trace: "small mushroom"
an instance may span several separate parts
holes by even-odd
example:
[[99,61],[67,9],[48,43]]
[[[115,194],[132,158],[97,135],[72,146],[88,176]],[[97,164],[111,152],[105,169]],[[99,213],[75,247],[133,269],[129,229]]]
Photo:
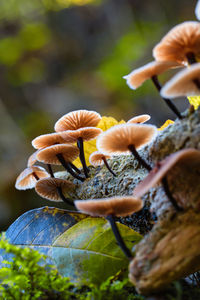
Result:
[[177,25],[173,28],[162,38],[161,42],[156,45],[153,50],[153,54],[154,58],[158,61],[173,61],[185,65],[192,64],[197,62],[197,58],[200,53],[200,23],[195,21],[187,21]]
[[72,190],[73,187],[74,189],[74,184],[71,182],[67,180],[56,178],[47,178],[45,179],[41,179],[36,183],[35,188],[36,192],[42,197],[49,200],[58,202],[63,201],[67,203],[68,205],[73,206],[75,206],[74,205],[71,199],[65,197],[63,192],[70,190]]
[[93,127],[97,126],[97,125],[101,119],[101,115],[94,111],[82,110],[76,110],[78,111],[73,111],[69,113],[66,114],[57,121],[54,128],[55,128],[56,133],[57,132],[69,130],[76,130],[80,128],[87,127]]
[[124,253],[130,260],[133,258],[131,252],[126,246],[121,236],[117,226],[114,219],[114,216],[127,216],[132,214],[137,211],[141,210],[143,206],[143,203],[141,199],[135,198],[132,196],[122,196],[120,197],[116,197],[100,199],[84,200],[79,201],[75,201],[75,205],[77,209],[83,212],[93,216],[101,216],[105,217],[110,222],[113,232],[118,243],[120,247]]
[[84,146],[83,142],[86,141],[88,141],[96,138],[102,131],[101,129],[93,127],[85,127],[75,130],[69,130],[61,132],[62,137],[66,142],[71,143],[77,142],[77,145],[80,151],[80,155],[79,155],[81,162],[83,166],[84,173],[87,179],[89,177],[88,173],[88,169],[86,164],[84,152]]
[[188,148],[188,149],[181,150],[177,152],[170,155],[163,160],[156,164],[156,165],[143,181],[140,182],[135,188],[132,194],[136,197],[140,197],[144,195],[150,188],[155,187],[158,183],[162,182],[163,186],[168,197],[171,202],[177,210],[181,210],[181,209],[176,202],[176,201],[171,194],[169,188],[167,180],[167,176],[169,171],[176,165],[177,167],[177,163],[179,166],[184,165],[192,165],[200,164],[200,151],[192,148]]
[[200,63],[198,63],[193,65],[189,68],[183,70],[177,74],[170,80],[165,84],[161,90],[161,95],[164,97],[174,98],[175,97],[186,96],[199,95],[200,93]]
[[43,168],[39,166],[32,166],[25,169],[25,170],[21,172],[19,176],[17,177],[15,185],[15,188],[19,190],[24,190],[34,188],[36,183],[39,179],[49,177],[49,175],[44,168]]
[[143,115],[136,116],[127,121],[128,125],[130,123],[136,124],[136,123],[138,124],[147,122],[151,117],[149,116],[151,115],[145,114],[141,114]]
[[61,144],[65,143],[65,141],[60,134],[61,133],[49,133],[51,134],[47,134],[41,135],[35,138],[32,142],[32,146],[36,149],[40,149],[44,148],[57,144]]
[[109,171],[113,176],[117,176],[116,175],[110,167],[107,161],[107,159],[111,158],[111,156],[105,155],[102,153],[98,151],[93,152],[90,156],[89,159],[90,164],[94,166],[99,166],[104,164]]
[[101,134],[97,140],[97,149],[101,152],[106,155],[117,155],[128,154],[131,152],[141,165],[149,171],[151,170],[151,166],[141,157],[136,149],[138,149],[147,144],[156,136],[157,132],[157,128],[152,125],[136,124],[129,124],[125,124],[119,125],[114,126]]
[[37,155],[37,160],[47,164],[63,165],[64,168],[74,177],[84,182],[84,178],[80,176],[71,169],[70,163],[78,157],[79,153],[79,149],[75,146],[71,144],[58,144],[56,145],[50,146],[46,148],[40,150],[38,154]]
[[28,159],[27,166],[27,167],[31,167],[32,166],[37,162],[37,158],[36,158],[39,151],[38,149],[37,151],[36,151],[31,155],[30,156]]

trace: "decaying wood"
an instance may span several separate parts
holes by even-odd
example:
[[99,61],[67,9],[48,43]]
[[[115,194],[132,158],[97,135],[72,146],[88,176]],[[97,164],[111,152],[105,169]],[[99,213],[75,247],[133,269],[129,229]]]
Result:
[[[188,275],[200,269],[200,253],[199,249],[200,241],[200,171],[198,167],[194,168],[174,169],[168,177],[170,189],[180,205],[184,208],[184,212],[178,214],[170,203],[161,186],[151,189],[143,198],[146,204],[142,212],[137,213],[130,217],[121,219],[122,222],[130,226],[140,232],[146,234],[144,238],[136,247],[136,255],[130,266],[130,278],[136,285],[139,292],[148,294],[158,290],[166,286],[171,281]],[[147,175],[147,171],[142,168],[132,156],[124,156],[122,157],[117,157],[109,161],[110,166],[117,175],[117,177],[113,177],[105,167],[99,168],[91,168],[91,177],[81,184],[74,180],[77,185],[75,191],[70,195],[74,199],[84,199],[108,197],[116,195],[127,195],[132,194],[134,187]],[[188,113],[187,117],[182,120],[178,120],[163,131],[160,131],[156,140],[139,152],[153,167],[154,164],[168,155],[184,148],[195,148],[200,150],[200,109],[191,114]],[[69,176],[61,171],[58,176],[66,178]],[[158,220],[152,230],[152,226],[155,222],[155,214]]]

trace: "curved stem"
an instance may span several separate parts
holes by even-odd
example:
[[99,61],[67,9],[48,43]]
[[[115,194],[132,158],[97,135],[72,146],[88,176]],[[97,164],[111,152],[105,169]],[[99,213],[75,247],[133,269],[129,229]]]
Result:
[[128,147],[131,152],[138,161],[143,167],[149,171],[153,170],[152,169],[150,165],[140,156],[136,149],[134,145],[129,145]]
[[60,197],[64,202],[71,206],[75,207],[74,203],[71,202],[71,199],[65,197],[62,191],[61,187],[57,187],[57,190]]
[[[174,105],[170,99],[164,98],[162,96],[162,98],[168,106],[176,115],[179,119],[182,119],[183,118],[180,113],[176,106]],[[159,94],[162,87],[156,75],[152,76],[151,78],[156,88],[159,92]]]
[[70,162],[68,163],[71,168],[76,172],[79,174],[81,174],[81,171],[72,163]]
[[38,182],[39,178],[35,172],[32,173],[32,174]]
[[83,167],[84,173],[86,178],[89,178],[88,169],[86,164],[84,152],[83,140],[80,136],[80,138],[78,138],[77,143],[77,145],[80,151],[80,156],[79,154],[80,160],[81,162]]
[[112,175],[116,177],[117,176],[114,172],[110,167],[108,164],[107,160],[105,159],[107,158],[103,158],[104,163],[107,168]]
[[171,193],[169,187],[168,182],[166,177],[165,176],[162,180],[162,184],[165,192],[168,198],[176,210],[177,211],[183,211],[183,208],[178,205],[175,199]]
[[48,169],[50,174],[52,178],[54,178],[54,174],[52,169],[51,164],[47,164]]
[[84,181],[84,178],[75,173],[69,166],[67,162],[65,160],[62,154],[60,153],[56,155],[58,159],[62,165],[71,175],[77,179],[82,180],[80,181]]
[[112,215],[108,215],[106,218],[109,222],[111,226],[113,232],[117,242],[119,246],[128,259],[131,260],[133,259],[133,257],[130,250],[127,248],[124,242],[123,238],[122,238],[116,223],[115,222],[114,217]]

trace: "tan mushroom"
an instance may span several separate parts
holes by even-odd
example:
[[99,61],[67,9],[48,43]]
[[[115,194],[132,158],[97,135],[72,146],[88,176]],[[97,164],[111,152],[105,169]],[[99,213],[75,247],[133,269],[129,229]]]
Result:
[[164,97],[174,98],[175,97],[186,96],[199,95],[200,93],[200,63],[198,63],[193,65],[189,68],[183,70],[177,74],[170,80],[165,84],[161,90],[161,95]]
[[151,117],[149,116],[151,115],[145,114],[137,116],[136,116],[127,121],[128,125],[130,123],[136,124],[137,122],[138,124],[147,122]]
[[103,133],[98,137],[97,142],[97,149],[101,152],[106,155],[115,155],[128,154],[131,152],[135,157],[147,170],[151,170],[151,167],[143,160],[139,154],[136,149],[138,149],[152,141],[155,137],[157,133],[157,129],[154,125],[134,124],[129,124],[125,124],[119,125],[114,126]]
[[19,190],[24,190],[34,188],[36,183],[39,179],[49,177],[49,175],[44,168],[43,168],[39,166],[32,166],[25,169],[25,170],[21,172],[19,176],[17,177],[15,185],[15,188]]
[[56,178],[49,178],[45,179],[42,179],[36,182],[35,189],[38,195],[42,196],[41,197],[52,201],[61,202],[63,201],[70,205],[74,206],[72,200],[69,200],[71,199],[65,197],[64,194],[73,189],[74,189],[74,184],[71,182],[67,180]]
[[111,156],[107,155],[105,155],[102,153],[98,151],[93,152],[90,156],[89,159],[90,164],[94,166],[100,166],[104,164],[109,171],[113,176],[117,176],[116,175],[110,167],[107,161],[107,159],[111,158]]
[[36,149],[40,149],[44,148],[57,144],[61,144],[65,143],[65,141],[60,134],[61,133],[49,133],[51,134],[47,134],[41,135],[35,138],[32,142],[32,146]]
[[82,110],[76,110],[78,111],[73,111],[67,114],[66,114],[57,121],[54,128],[55,128],[56,133],[57,132],[69,130],[76,130],[80,128],[87,127],[93,127],[97,126],[97,125],[101,119],[101,115],[94,111]]
[[186,64],[184,65],[195,63],[200,54],[200,23],[195,21],[188,21],[180,24],[171,29],[162,39],[160,43],[155,46],[153,50],[153,55],[156,60],[161,61],[173,61],[182,64]]
[[36,151],[31,155],[30,156],[28,159],[27,166],[28,167],[30,167],[34,165],[37,161],[37,155],[39,151],[38,149],[37,151]]

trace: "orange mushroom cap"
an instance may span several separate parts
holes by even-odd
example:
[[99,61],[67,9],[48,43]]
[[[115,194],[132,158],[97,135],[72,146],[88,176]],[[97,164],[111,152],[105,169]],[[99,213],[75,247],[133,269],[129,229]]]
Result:
[[104,160],[103,160],[104,158],[107,159],[111,158],[111,156],[105,155],[102,153],[98,151],[93,152],[90,156],[89,159],[90,164],[94,166],[99,166],[104,164]]
[[182,96],[187,96],[198,95],[200,94],[200,90],[199,89],[193,81],[193,80],[197,79],[200,80],[200,63],[197,63],[192,65],[188,68],[183,70],[177,74],[170,80],[165,84],[161,90],[161,95],[164,97],[172,98]]
[[137,149],[145,145],[151,141],[155,137],[157,133],[157,129],[154,125],[133,124],[129,124],[125,124],[119,125],[114,126],[101,134],[97,140],[97,149],[101,152],[106,155],[111,155],[130,154],[129,146],[134,145]]
[[97,125],[101,119],[101,118],[100,114],[94,111],[82,110],[76,110],[78,111],[73,111],[67,114],[66,114],[57,121],[54,127],[56,132],[70,130],[76,130],[80,128],[87,127],[93,127],[97,126]]
[[47,134],[41,135],[35,138],[32,142],[33,147],[36,149],[40,149],[48,147],[52,145],[58,144],[62,144],[66,142],[65,141],[62,137],[60,133],[49,133],[51,134]]
[[75,160],[78,157],[79,153],[79,149],[75,146],[71,144],[59,144],[51,146],[50,146],[44,149],[40,150],[38,154],[37,155],[37,160],[47,164],[52,164],[59,165],[61,164],[56,155],[58,154],[62,154],[66,162],[71,162]]
[[60,133],[62,137],[65,141],[65,142],[69,143],[73,143],[77,142],[78,139],[81,138],[84,140],[82,141],[88,141],[96,138],[102,131],[100,128],[92,127],[84,127],[86,128],[82,128],[75,130],[68,130]]
[[187,58],[187,54],[193,53],[195,57],[198,57],[200,53],[200,23],[195,21],[188,21],[180,24],[171,29],[162,39],[160,43],[155,46],[153,50],[153,55],[156,60],[161,61],[174,61],[178,63],[188,65]]
[[45,169],[39,166],[34,166],[26,168],[24,171],[23,170],[20,174],[16,179],[15,188],[19,190],[24,190],[34,188],[37,181],[38,180],[34,177],[34,173],[38,178],[45,178],[50,176],[46,171]]
[[146,193],[149,189],[153,187],[163,179],[167,174],[170,170],[172,168],[176,165],[176,166],[187,165],[191,166],[193,165],[200,164],[200,151],[192,148],[188,148],[188,149],[181,150],[177,152],[170,155],[156,165],[153,169],[147,176],[144,180],[139,183],[134,190],[133,195],[136,197],[140,197]]
[[132,196],[123,196],[119,197],[116,197],[99,199],[85,200],[75,201],[75,205],[80,211],[88,214],[94,216],[103,216],[114,215],[119,217],[120,216],[127,216],[132,214],[137,211],[141,210],[143,206],[143,203],[141,199],[135,198]]
[[61,188],[63,193],[65,193],[69,190],[71,190],[74,188],[74,184],[71,182],[67,180],[56,178],[49,178],[45,179],[38,180],[35,186],[35,191],[43,198],[53,201],[62,202],[63,200],[61,199],[57,188]]
[[137,123],[144,123],[148,121],[151,117],[151,116],[147,114],[143,114],[143,115],[136,116],[127,121],[128,125],[130,123],[136,124]]
[[132,89],[136,89],[142,85],[145,81],[156,75],[158,75],[166,71],[171,68],[181,67],[181,65],[175,62],[165,61],[153,61],[139,68],[134,70],[129,74],[123,77],[123,78],[127,80],[127,82],[128,86]]
[[29,156],[27,164],[27,167],[31,167],[32,166],[36,163],[37,159],[37,155],[39,151],[38,149],[37,151],[36,151],[31,155]]

